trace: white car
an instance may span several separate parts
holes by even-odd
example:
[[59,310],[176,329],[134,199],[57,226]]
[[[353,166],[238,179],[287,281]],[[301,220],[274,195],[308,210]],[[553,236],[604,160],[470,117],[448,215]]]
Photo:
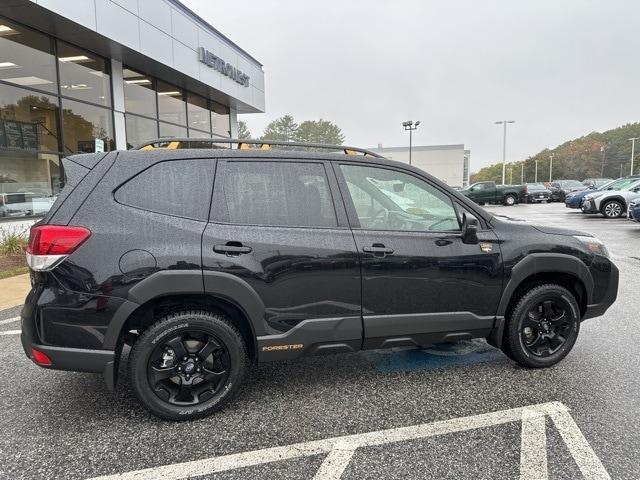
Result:
[[581,208],[583,213],[600,213],[606,218],[618,218],[623,217],[630,201],[640,197],[640,176],[630,176],[625,179],[627,181],[617,185],[617,190],[596,191],[585,196]]

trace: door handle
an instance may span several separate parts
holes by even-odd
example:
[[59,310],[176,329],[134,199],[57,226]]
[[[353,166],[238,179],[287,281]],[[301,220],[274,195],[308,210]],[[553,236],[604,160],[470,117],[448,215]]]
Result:
[[247,254],[252,252],[252,248],[247,246],[243,246],[241,242],[228,242],[224,245],[215,245],[213,248],[214,252],[222,254],[226,254],[228,256],[237,256],[243,254]]
[[391,254],[395,251],[393,249],[386,247],[382,244],[376,243],[371,246],[367,246],[363,247],[363,251],[367,253],[372,253],[376,256],[383,257],[387,255]]

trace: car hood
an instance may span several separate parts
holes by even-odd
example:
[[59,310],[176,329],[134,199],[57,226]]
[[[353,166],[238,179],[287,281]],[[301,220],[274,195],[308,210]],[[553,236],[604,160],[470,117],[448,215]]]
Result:
[[533,228],[540,232],[545,234],[569,236],[593,236],[591,234],[577,230],[570,229],[537,224],[528,222],[527,220],[514,218],[500,215],[496,215],[492,216],[498,221],[514,224],[519,224],[525,227]]

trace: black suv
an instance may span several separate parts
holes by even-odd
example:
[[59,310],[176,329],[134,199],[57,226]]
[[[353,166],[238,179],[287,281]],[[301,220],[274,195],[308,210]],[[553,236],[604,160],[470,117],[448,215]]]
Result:
[[154,414],[167,419],[189,419],[204,416],[222,407],[236,392],[250,363],[299,358],[303,356],[403,346],[424,346],[437,342],[483,337],[515,361],[527,367],[548,367],[560,361],[574,346],[582,320],[603,314],[617,297],[618,271],[601,242],[588,234],[515,221],[491,215],[459,193],[420,170],[359,149],[299,151],[305,149],[288,143],[283,151],[252,148],[245,142],[238,148],[160,149],[80,155],[63,159],[66,186],[46,217],[32,228],[27,254],[33,286],[22,312],[22,342],[27,356],[45,368],[103,373],[109,388],[114,389],[123,345],[131,345],[128,361],[129,382],[137,398]]

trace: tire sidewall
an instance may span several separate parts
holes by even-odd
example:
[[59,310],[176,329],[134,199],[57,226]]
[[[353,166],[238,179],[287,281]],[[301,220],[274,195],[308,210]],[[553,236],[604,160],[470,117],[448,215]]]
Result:
[[[130,381],[133,392],[143,405],[153,413],[162,418],[173,420],[185,420],[203,417],[219,409],[229,401],[243,380],[247,367],[247,357],[246,348],[239,333],[220,316],[206,312],[184,312],[165,317],[147,329],[134,345],[129,360]],[[173,405],[163,400],[155,394],[148,380],[147,371],[149,359],[156,347],[179,334],[195,330],[209,333],[222,343],[228,352],[230,363],[229,375],[222,389],[211,398],[198,405],[186,406]]]
[[506,206],[512,206],[516,204],[516,197],[510,194],[505,196],[505,200],[504,202]]
[[[513,357],[519,363],[530,368],[542,368],[554,365],[563,359],[572,349],[578,337],[580,326],[580,311],[576,301],[569,291],[558,285],[546,285],[534,289],[525,294],[514,310],[510,322],[508,333],[508,340]],[[527,349],[521,335],[523,321],[531,308],[546,300],[554,300],[562,303],[566,313],[572,317],[570,322],[571,328],[570,333],[566,341],[556,353],[546,357],[536,356]]]

